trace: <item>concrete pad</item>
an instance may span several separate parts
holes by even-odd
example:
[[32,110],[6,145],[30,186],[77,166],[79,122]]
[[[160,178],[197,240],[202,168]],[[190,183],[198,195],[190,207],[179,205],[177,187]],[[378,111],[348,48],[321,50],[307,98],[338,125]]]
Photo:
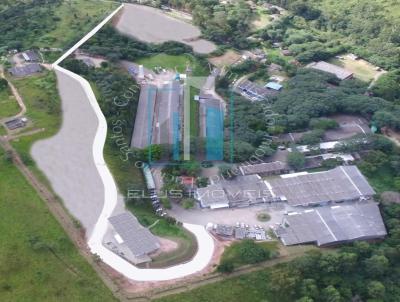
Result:
[[148,6],[132,4],[125,4],[116,26],[117,30],[124,34],[132,36],[145,42],[156,43],[161,43],[169,41],[175,41],[183,43],[193,47],[193,50],[198,53],[207,54],[215,50],[216,50],[216,45],[209,41],[199,38],[201,34],[200,30],[195,26],[186,22],[174,18],[169,16],[162,11]]
[[90,236],[103,207],[104,199],[104,191],[103,184],[99,176],[93,159],[92,148],[98,125],[98,120],[88,101],[84,90],[78,81],[57,70],[58,86],[62,102],[63,121],[60,131],[52,138],[37,142],[33,145],[31,153],[38,166],[44,173],[50,181],[55,192],[63,200],[66,207],[82,224]]

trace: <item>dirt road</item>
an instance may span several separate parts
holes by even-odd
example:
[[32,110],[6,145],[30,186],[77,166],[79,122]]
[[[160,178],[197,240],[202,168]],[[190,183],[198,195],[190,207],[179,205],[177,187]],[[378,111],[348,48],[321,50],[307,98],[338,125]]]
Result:
[[[7,127],[6,127],[4,123],[8,120],[19,117],[25,115],[26,111],[26,107],[23,100],[21,96],[18,92],[14,85],[9,81],[7,81],[10,88],[21,110],[19,113],[14,116],[8,117],[6,117],[0,120],[0,123],[4,125],[4,127],[7,131],[8,134],[9,132],[9,131]],[[4,72],[2,67],[0,65],[0,78],[6,79],[4,75]]]

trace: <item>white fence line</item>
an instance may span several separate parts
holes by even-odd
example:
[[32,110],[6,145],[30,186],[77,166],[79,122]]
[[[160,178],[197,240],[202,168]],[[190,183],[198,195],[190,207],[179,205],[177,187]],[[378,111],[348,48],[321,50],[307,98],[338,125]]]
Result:
[[88,40],[98,32],[107,22],[111,20],[113,16],[121,10],[124,6],[124,4],[122,4],[114,11],[101,22],[72,47],[53,63],[53,68],[59,64],[65,59],[69,56]]
[[109,226],[108,220],[117,204],[118,192],[114,179],[105,162],[103,154],[103,150],[106,139],[107,131],[107,123],[94,94],[89,82],[82,77],[57,65],[70,55],[102,28],[124,5],[121,5],[83,38],[57,60],[52,66],[56,70],[76,80],[81,84],[94,111],[98,119],[99,123],[93,144],[93,159],[104,186],[104,205],[102,211],[90,236],[88,241],[88,245],[92,253],[98,255],[104,262],[129,279],[137,281],[159,281],[170,280],[184,277],[193,274],[202,270],[210,263],[214,252],[214,241],[210,234],[205,230],[204,226],[184,223],[183,226],[195,235],[198,245],[198,249],[196,255],[188,262],[174,266],[162,269],[140,269],[114,253],[103,246],[102,242]]

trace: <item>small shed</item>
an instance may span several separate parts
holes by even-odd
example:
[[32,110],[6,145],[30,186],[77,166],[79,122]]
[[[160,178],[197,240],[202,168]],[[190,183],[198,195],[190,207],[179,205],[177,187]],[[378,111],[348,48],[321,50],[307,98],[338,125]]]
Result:
[[279,91],[284,87],[280,84],[275,82],[268,82],[265,86],[265,88],[270,89],[277,91]]

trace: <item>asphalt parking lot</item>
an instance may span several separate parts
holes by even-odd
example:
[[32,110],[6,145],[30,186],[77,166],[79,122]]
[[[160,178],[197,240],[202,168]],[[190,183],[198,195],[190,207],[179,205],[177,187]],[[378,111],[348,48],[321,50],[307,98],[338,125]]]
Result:
[[[238,222],[242,222],[250,226],[259,225],[265,228],[269,228],[271,226],[282,222],[282,219],[286,211],[293,211],[294,209],[286,204],[282,203],[275,203],[271,204],[263,204],[242,208],[230,208],[210,210],[211,209],[203,209],[199,207],[187,210],[175,204],[173,206],[168,212],[171,216],[175,217],[178,221],[204,225],[208,223],[234,225]],[[272,217],[268,222],[260,222],[257,218],[257,214],[266,212]]]

